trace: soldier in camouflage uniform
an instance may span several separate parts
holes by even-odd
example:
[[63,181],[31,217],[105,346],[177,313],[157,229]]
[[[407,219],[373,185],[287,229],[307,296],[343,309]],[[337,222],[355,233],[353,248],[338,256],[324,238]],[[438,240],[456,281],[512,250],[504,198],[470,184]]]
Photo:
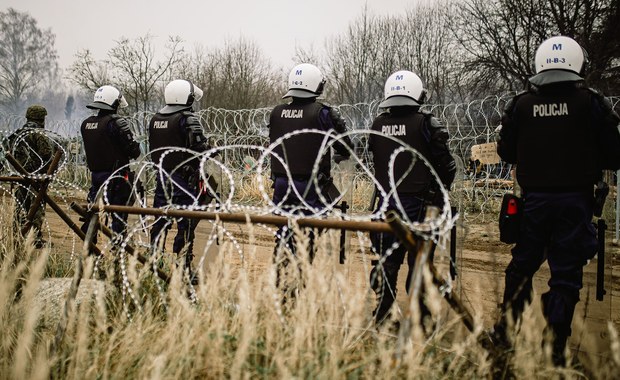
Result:
[[[8,150],[25,169],[29,174],[45,174],[51,162],[53,154],[52,144],[48,137],[42,132],[45,124],[45,118],[47,114],[45,107],[38,105],[32,105],[26,111],[26,124],[9,136],[8,141]],[[30,185],[18,186],[15,195],[16,204],[15,211],[15,226],[20,230],[26,223],[26,216],[36,196],[37,188]],[[41,229],[45,213],[45,204],[43,201],[34,216],[31,225],[36,234],[35,241],[35,246],[40,249],[44,244]]]

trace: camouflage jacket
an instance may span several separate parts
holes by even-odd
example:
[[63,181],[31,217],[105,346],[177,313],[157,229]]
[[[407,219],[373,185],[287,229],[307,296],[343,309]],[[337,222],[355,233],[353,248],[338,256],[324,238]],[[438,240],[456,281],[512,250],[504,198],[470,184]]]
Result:
[[42,132],[42,128],[32,122],[28,122],[9,136],[7,140],[8,145],[4,148],[12,154],[19,163],[25,168],[28,173],[45,174],[50,164],[53,154],[53,148],[51,142],[47,136]]

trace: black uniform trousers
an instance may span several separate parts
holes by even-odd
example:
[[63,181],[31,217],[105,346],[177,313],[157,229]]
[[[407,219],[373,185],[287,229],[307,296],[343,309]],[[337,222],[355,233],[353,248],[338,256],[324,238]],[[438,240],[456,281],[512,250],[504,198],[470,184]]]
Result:
[[[110,178],[114,172],[106,171],[91,172],[91,185],[87,197],[88,203],[94,203],[100,190],[105,185],[106,192],[102,196],[105,204],[114,205],[120,205],[124,206],[128,204],[131,197],[131,188],[127,179],[119,177]],[[112,213],[111,230],[117,234],[116,239],[123,239],[126,234],[127,219],[128,215],[124,213]],[[86,234],[90,221],[90,216],[80,228]],[[96,233],[92,241],[96,243],[97,240]],[[117,173],[115,175],[122,175]]]
[[[398,273],[407,253],[405,247],[401,244],[396,248],[392,248],[394,243],[398,242],[396,236],[390,233],[370,233],[371,242],[374,250],[381,257],[371,271],[370,276],[370,281],[371,287],[377,295],[377,305],[373,314],[377,323],[381,323],[389,316],[389,312],[396,298]],[[425,201],[422,197],[415,195],[410,195],[400,194],[399,199],[402,206],[402,210],[398,207],[396,202],[393,198],[389,200],[387,211],[394,210],[402,217],[403,211],[412,222],[419,222],[424,219]],[[407,258],[408,270],[406,282],[406,288],[409,289],[412,278],[416,258],[414,254],[408,254]],[[428,314],[428,310],[421,301],[420,305],[423,316]],[[379,205],[383,202],[380,200]]]
[[524,192],[523,201],[523,214],[520,226],[520,232],[516,244],[512,250],[512,260],[506,270],[505,290],[502,308],[505,313],[510,311],[514,322],[519,318],[526,304],[531,299],[532,285],[532,278],[544,261],[548,260],[551,276],[548,282],[549,289],[542,297],[543,312],[549,328],[556,338],[554,350],[563,351],[567,339],[571,332],[571,324],[576,304],[579,300],[579,292],[582,287],[583,265],[595,255],[598,247],[595,230],[592,223],[593,209],[593,197],[590,191],[582,192]]
[[[189,183],[188,179],[181,175],[175,173],[168,177],[165,173],[163,177],[158,174],[156,184],[153,207],[158,208],[170,205],[185,206],[196,204],[197,200],[196,189]],[[186,247],[186,264],[190,264],[193,257],[193,247],[195,235],[195,231],[199,220],[188,218],[177,218],[177,233],[174,239],[173,246],[173,252],[179,254]],[[150,234],[151,246],[156,247],[160,240],[164,238],[163,232],[171,228],[172,221],[162,217],[156,220],[152,227]]]

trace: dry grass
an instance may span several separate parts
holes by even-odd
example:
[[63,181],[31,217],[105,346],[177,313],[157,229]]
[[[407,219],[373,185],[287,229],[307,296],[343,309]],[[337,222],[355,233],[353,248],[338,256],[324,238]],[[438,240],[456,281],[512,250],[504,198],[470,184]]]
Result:
[[[77,276],[76,258],[64,252],[32,250],[32,235],[24,241],[15,237],[11,227],[12,213],[0,213],[0,370],[0,378],[26,379],[139,378],[159,379],[220,378],[260,378],[383,379],[400,378],[425,379],[490,378],[496,369],[487,352],[478,343],[484,331],[478,314],[476,334],[469,333],[430,284],[427,302],[435,314],[442,317],[432,335],[426,337],[419,325],[415,325],[403,345],[388,325],[377,330],[370,321],[375,299],[368,289],[367,277],[351,280],[349,263],[337,266],[338,233],[319,238],[317,257],[311,266],[305,259],[300,261],[301,273],[293,271],[290,282],[301,283],[295,300],[282,304],[282,292],[275,287],[275,268],[269,263],[259,270],[253,267],[252,252],[246,252],[247,260],[230,260],[239,255],[232,243],[221,237],[222,244],[218,260],[209,265],[210,270],[190,298],[179,272],[174,272],[172,284],[165,285],[155,279],[149,270],[130,258],[126,264],[125,288],[118,290],[108,280],[104,292],[97,286],[86,299],[78,302],[69,299],[70,308],[46,308],[37,297],[44,277]],[[510,363],[514,378],[591,378],[610,379],[620,377],[620,341],[614,325],[609,321],[610,356],[603,358],[592,355],[572,360],[566,369],[551,367],[548,349],[540,347],[543,325],[537,301],[525,313],[520,333],[513,338],[516,348]],[[501,198],[495,189],[481,189],[461,183],[450,196],[465,217],[495,219]],[[263,193],[271,197],[270,180],[264,175],[261,189],[256,172],[235,176],[234,204],[265,206]],[[373,187],[370,180],[343,172],[336,178],[338,187],[348,190],[353,211],[366,210]],[[298,257],[307,257],[308,238],[298,234]],[[88,173],[79,171],[66,174],[66,180],[74,182]],[[93,263],[85,261],[86,278],[91,277]],[[101,264],[111,277],[113,264],[109,261]],[[254,237],[249,235],[247,247],[252,251]],[[609,201],[605,212],[612,216],[613,208]],[[75,197],[74,189],[67,189],[66,196]],[[231,190],[224,182],[223,194],[229,194]],[[66,311],[66,326],[60,324]],[[251,235],[253,226],[243,227]],[[64,305],[66,295],[56,304]],[[576,317],[576,326],[584,322]],[[13,210],[11,202],[4,209]],[[52,318],[44,313],[57,313]]]
[[[265,378],[380,379],[403,378],[424,379],[483,378],[491,376],[493,364],[478,342],[483,327],[479,324],[477,334],[469,333],[454,316],[441,321],[431,337],[425,337],[420,326],[414,325],[410,338],[401,346],[396,335],[387,328],[375,329],[369,321],[374,302],[363,279],[353,282],[346,277],[347,266],[334,265],[338,234],[327,234],[317,242],[318,253],[312,265],[301,259],[301,277],[296,270],[291,281],[303,282],[295,300],[281,305],[281,291],[275,288],[275,270],[270,264],[262,274],[252,271],[250,259],[239,264],[227,259],[236,255],[230,243],[223,243],[219,256],[195,294],[195,301],[191,301],[177,271],[170,286],[158,285],[148,271],[130,258],[127,267],[127,280],[134,298],[126,291],[120,292],[108,285],[109,291],[92,293],[91,302],[83,302],[68,310],[68,322],[60,344],[51,349],[56,330],[42,328],[42,305],[37,304],[35,294],[45,273],[56,273],[48,252],[14,249],[10,243],[1,245],[0,289],[0,378],[30,379],[137,378],[161,379],[220,378]],[[605,363],[594,357],[588,371],[574,363],[567,369],[552,368],[540,343],[540,332],[544,323],[532,312],[527,311],[520,334],[515,339],[516,348],[511,367],[516,378],[553,378],[563,375],[569,378],[613,378],[620,372],[620,345],[617,333],[610,324],[612,356]],[[435,290],[428,294],[430,308],[440,314],[448,308]],[[308,239],[298,233],[298,255],[305,258]],[[92,271],[92,263],[86,261],[86,276]]]

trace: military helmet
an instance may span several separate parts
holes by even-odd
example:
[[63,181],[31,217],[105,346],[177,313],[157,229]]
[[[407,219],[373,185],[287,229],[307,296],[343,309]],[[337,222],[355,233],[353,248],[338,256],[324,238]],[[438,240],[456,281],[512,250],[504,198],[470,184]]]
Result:
[[28,121],[43,122],[45,119],[46,114],[47,116],[47,112],[46,108],[40,105],[32,105],[27,109],[26,114],[26,118]]

